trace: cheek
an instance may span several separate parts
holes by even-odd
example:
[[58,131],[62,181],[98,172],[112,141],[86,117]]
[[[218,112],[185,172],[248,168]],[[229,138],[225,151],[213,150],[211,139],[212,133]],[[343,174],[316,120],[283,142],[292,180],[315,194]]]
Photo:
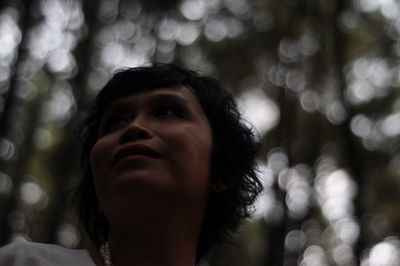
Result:
[[211,160],[212,147],[212,143],[211,139],[207,138],[197,138],[193,137],[191,142],[190,145],[194,154],[194,158],[195,156],[199,161],[199,163],[204,164],[208,164]]
[[212,147],[212,138],[210,130],[208,129],[188,126],[188,127],[175,128],[171,127],[168,131],[164,130],[164,138],[169,147],[169,152],[174,153],[175,151],[177,155],[184,156],[180,159],[186,160],[198,158],[202,158],[204,159],[209,156],[210,156]]
[[196,176],[197,180],[205,179],[209,179],[211,167],[211,156],[213,143],[212,142],[212,138],[210,130],[200,130],[197,128],[186,128],[185,130],[180,132],[180,134],[174,134],[173,141],[169,141],[169,148],[173,155],[174,159],[179,166],[179,170],[185,172],[181,174]]
[[97,179],[101,178],[101,173],[104,173],[105,168],[106,164],[106,155],[107,145],[105,145],[104,141],[99,140],[93,147],[91,153],[90,157],[91,169],[95,183],[97,183]]

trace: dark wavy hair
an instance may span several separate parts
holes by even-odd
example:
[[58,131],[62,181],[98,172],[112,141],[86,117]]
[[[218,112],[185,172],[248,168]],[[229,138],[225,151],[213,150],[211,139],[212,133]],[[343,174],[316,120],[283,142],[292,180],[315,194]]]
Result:
[[100,122],[107,108],[115,99],[133,94],[144,90],[181,85],[192,89],[195,93],[212,128],[213,136],[211,183],[223,189],[211,189],[205,215],[200,233],[197,251],[197,261],[203,257],[213,245],[232,241],[233,234],[244,219],[250,217],[256,197],[262,191],[262,186],[256,174],[256,164],[255,160],[261,145],[256,141],[253,130],[244,123],[238,110],[236,102],[231,93],[226,89],[215,79],[200,75],[195,72],[167,64],[148,67],[129,68],[118,70],[99,93],[80,127],[81,140],[83,141],[82,160],[84,171],[84,175],[75,192],[78,216],[89,236],[95,244],[99,246],[107,240],[109,229],[109,224],[103,213],[98,211],[98,204],[90,163],[90,154],[93,146],[98,139],[98,135]]

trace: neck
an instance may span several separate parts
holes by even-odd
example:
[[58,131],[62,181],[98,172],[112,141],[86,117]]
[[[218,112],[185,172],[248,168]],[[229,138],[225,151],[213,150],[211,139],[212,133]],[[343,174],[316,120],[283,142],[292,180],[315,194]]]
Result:
[[186,220],[182,218],[181,213],[174,213],[177,215],[171,215],[170,210],[167,215],[157,214],[132,217],[129,219],[126,215],[124,219],[118,219],[119,223],[112,222],[109,240],[112,256],[112,261],[115,266],[129,266],[133,265],[148,266],[194,266],[195,262],[198,238],[201,223],[198,217],[194,219]]

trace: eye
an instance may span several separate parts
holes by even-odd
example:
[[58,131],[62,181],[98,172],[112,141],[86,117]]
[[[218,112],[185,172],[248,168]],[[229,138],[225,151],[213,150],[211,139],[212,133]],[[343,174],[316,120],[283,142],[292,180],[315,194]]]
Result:
[[117,114],[115,115],[113,115],[107,118],[101,127],[101,129],[100,131],[102,135],[115,130],[125,125],[130,123],[130,118],[126,116]]
[[168,104],[166,105],[161,105],[157,107],[155,111],[155,115],[158,117],[183,117],[183,112],[182,108],[176,105],[172,105]]

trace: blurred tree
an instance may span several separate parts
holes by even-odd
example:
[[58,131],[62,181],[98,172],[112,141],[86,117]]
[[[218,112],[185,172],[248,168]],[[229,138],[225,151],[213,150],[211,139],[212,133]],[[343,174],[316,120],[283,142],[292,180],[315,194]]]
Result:
[[[13,142],[17,140],[11,136],[15,133],[16,126],[14,121],[19,119],[17,112],[18,104],[25,104],[19,100],[17,93],[18,87],[21,80],[21,75],[17,75],[22,69],[27,56],[26,51],[27,33],[34,23],[35,19],[30,12],[32,7],[32,1],[19,1],[11,2],[5,2],[1,9],[13,12],[17,12],[19,17],[19,27],[14,34],[21,36],[19,42],[17,42],[10,56],[11,58],[8,65],[4,60],[5,66],[9,71],[9,76],[5,78],[1,84],[2,98],[3,102],[2,111],[0,117],[0,140],[3,145],[3,149],[13,149]],[[35,104],[39,104],[41,100],[37,99],[38,102],[32,101],[34,103],[30,106],[26,106],[27,110],[33,111],[29,118],[29,122],[24,129],[26,130],[26,138],[22,141],[24,142],[23,149],[20,153],[18,162],[13,165],[7,164],[4,159],[0,161],[0,165],[1,169],[7,169],[8,174],[13,176],[13,186],[16,188],[12,194],[8,195],[2,203],[0,225],[0,243],[4,243],[8,241],[12,232],[9,226],[9,214],[17,208],[19,194],[17,189],[22,182],[24,176],[27,170],[27,160],[32,150],[33,135],[40,110]]]

